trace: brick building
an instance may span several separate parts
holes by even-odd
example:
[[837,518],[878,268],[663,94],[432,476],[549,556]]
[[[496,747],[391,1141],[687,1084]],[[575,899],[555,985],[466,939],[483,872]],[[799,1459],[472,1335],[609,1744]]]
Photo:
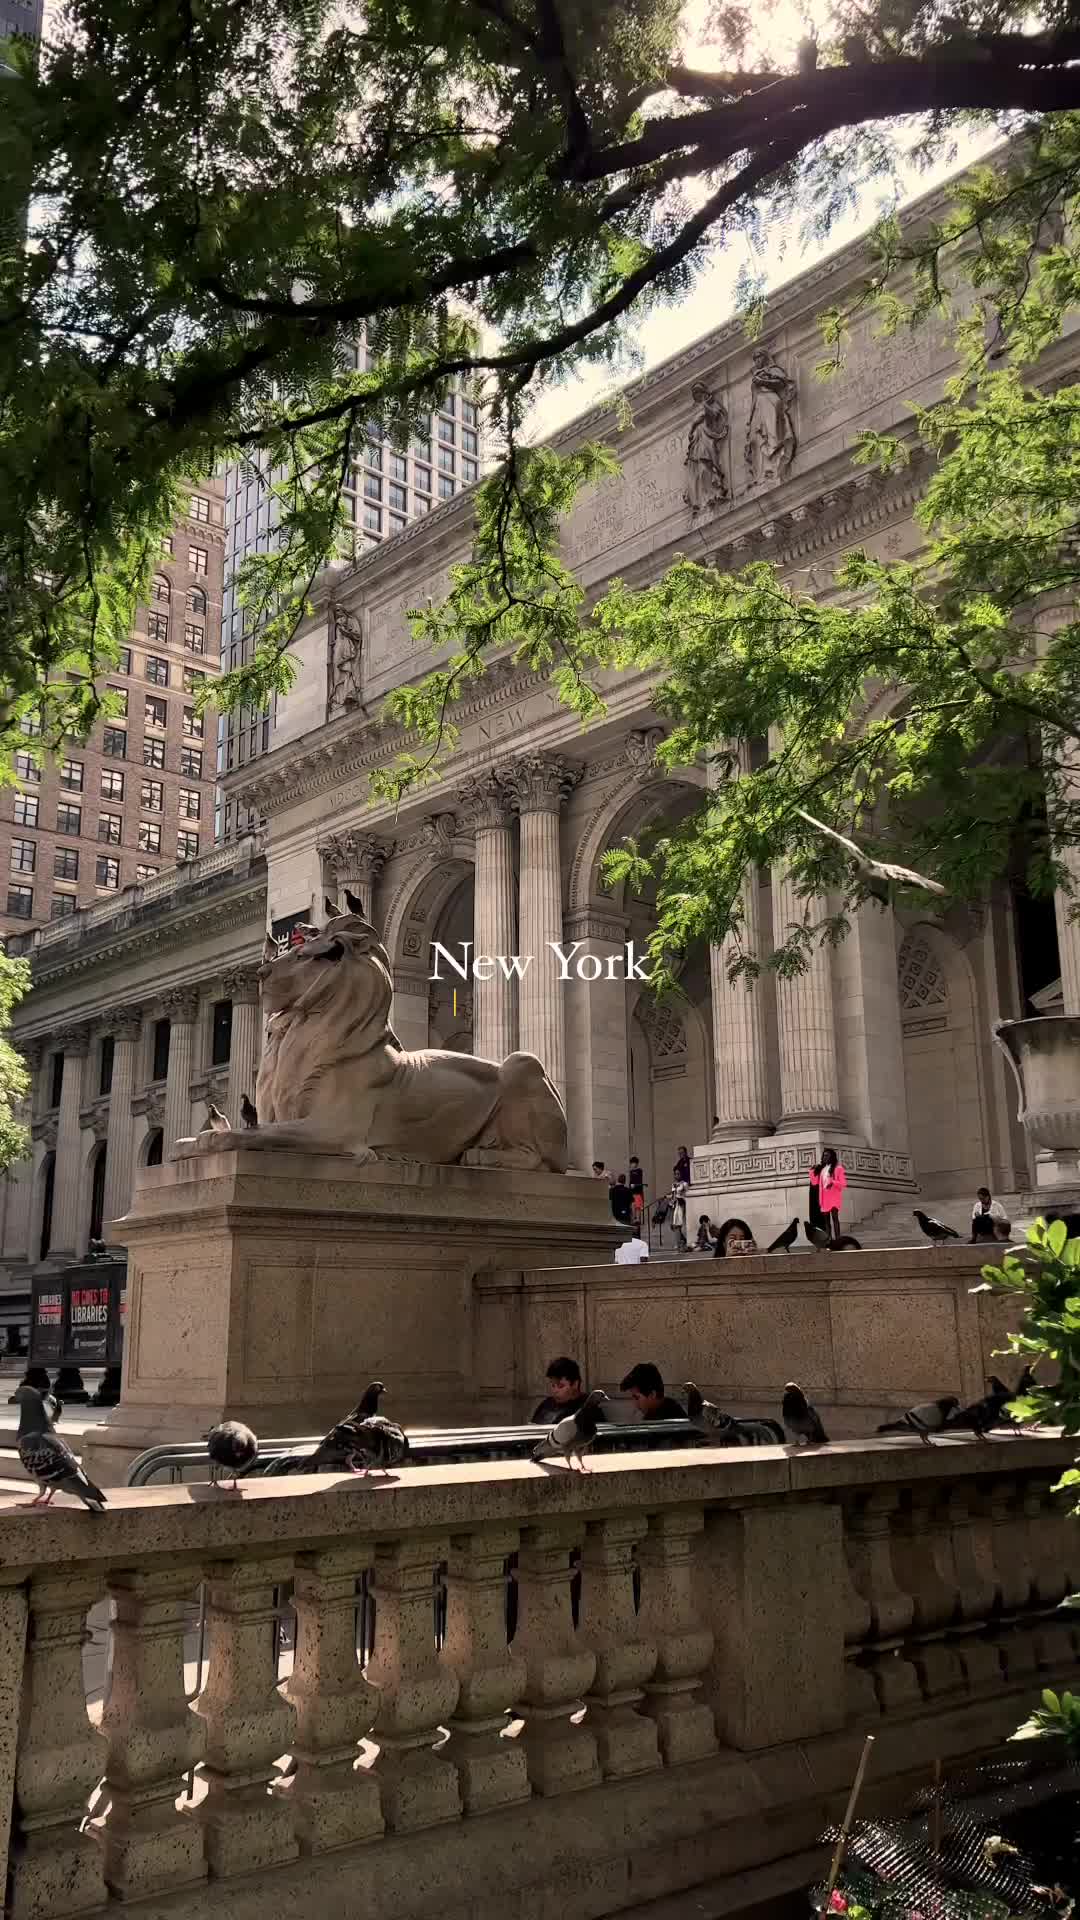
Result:
[[106,685],[118,695],[123,708],[82,743],[69,742],[59,756],[38,755],[32,715],[23,720],[28,745],[17,757],[18,786],[0,791],[1,936],[67,916],[142,883],[178,862],[196,858],[213,841],[214,717],[196,714],[193,695],[199,680],[219,672],[224,539],[222,487],[210,479],[189,497],[188,508],[165,541],[147,604],[138,609],[131,637]]

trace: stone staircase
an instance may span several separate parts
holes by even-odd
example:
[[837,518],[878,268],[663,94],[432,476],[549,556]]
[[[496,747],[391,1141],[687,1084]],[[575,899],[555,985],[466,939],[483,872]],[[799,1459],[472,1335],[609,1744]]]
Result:
[[[967,1192],[931,1198],[919,1195],[888,1201],[861,1220],[852,1224],[851,1230],[863,1248],[891,1248],[930,1244],[923,1236],[913,1213],[916,1206],[956,1230],[964,1241],[968,1241],[974,1193]],[[1012,1191],[995,1194],[1005,1208],[1013,1227],[1013,1239],[1022,1238],[1027,1227],[1044,1208],[1052,1204],[1048,1199],[1037,1201],[1033,1193]]]

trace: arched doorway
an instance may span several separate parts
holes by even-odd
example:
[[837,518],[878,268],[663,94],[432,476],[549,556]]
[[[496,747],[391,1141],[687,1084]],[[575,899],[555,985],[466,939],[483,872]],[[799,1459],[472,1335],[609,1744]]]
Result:
[[54,1151],[50,1151],[45,1160],[42,1170],[42,1199],[41,1228],[38,1256],[43,1261],[50,1252],[54,1206],[56,1156]]
[[163,1143],[164,1137],[162,1128],[157,1128],[148,1134],[144,1162],[145,1166],[158,1166],[162,1164],[163,1158]]
[[927,1194],[973,1193],[986,1178],[989,1159],[984,1096],[979,1057],[977,1011],[974,985],[966,958],[951,937],[942,930],[922,925],[910,929],[900,948],[898,970],[909,1136],[916,1177]]
[[89,1236],[89,1240],[101,1240],[103,1233],[107,1153],[107,1142],[101,1142],[94,1151],[91,1175],[91,1190]]

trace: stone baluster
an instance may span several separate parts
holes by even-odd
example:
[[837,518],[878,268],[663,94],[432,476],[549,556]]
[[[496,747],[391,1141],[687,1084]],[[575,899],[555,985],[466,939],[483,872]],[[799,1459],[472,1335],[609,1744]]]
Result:
[[914,1666],[927,1699],[960,1686],[963,1676],[958,1659],[953,1649],[942,1644],[944,1633],[956,1620],[959,1603],[954,1581],[943,1574],[939,1561],[938,1516],[939,1489],[932,1485],[918,1485],[904,1493],[893,1531],[893,1559],[898,1579],[911,1596],[913,1607],[913,1632],[906,1651]]
[[112,1224],[126,1215],[130,1203],[134,1168],[134,1119],[132,1103],[135,1087],[136,1052],[141,1031],[141,1010],[111,1016],[104,1031],[112,1033],[114,1044],[112,1080],[110,1090],[103,1217],[103,1234],[110,1245],[123,1244],[112,1231]]
[[[782,1132],[840,1125],[838,1064],[833,997],[831,948],[815,938],[804,972],[789,978],[777,975],[776,990],[782,1109],[778,1130]],[[797,895],[788,873],[776,868],[772,873],[773,937],[778,946],[786,938],[793,923],[802,923],[809,905]],[[809,903],[811,920],[820,920],[827,911],[823,902]]]
[[346,888],[361,901],[364,917],[374,924],[374,898],[375,886],[392,851],[392,847],[380,841],[372,833],[347,830],[329,836],[320,843],[318,850],[326,867],[333,875],[333,890],[341,912],[350,911],[344,897]]
[[[763,983],[740,977],[733,984],[729,979],[729,967],[741,952],[761,957],[762,939],[758,875],[755,869],[746,875],[740,893],[741,926],[721,943],[710,947],[711,1000],[714,1050],[714,1107],[716,1118],[711,1137],[717,1141],[771,1132],[766,1017]],[[747,743],[736,749],[739,773],[749,771],[750,755]]]
[[1000,1629],[994,1641],[1010,1684],[1035,1674],[1038,1654],[1026,1612],[1032,1596],[1033,1576],[1028,1529],[1022,1524],[1022,1511],[1018,1512],[1019,1495],[1015,1481],[1001,1480],[992,1482],[988,1490],[979,1490],[975,1497],[976,1509],[990,1538],[989,1565],[983,1568],[996,1582],[996,1612]]
[[[1068,1590],[1063,1547],[1063,1524],[1049,1483],[1033,1477],[1025,1480],[1021,1495],[1022,1508],[1026,1523],[1033,1574],[1033,1599],[1041,1610],[1058,1610]],[[1067,1613],[1053,1612],[1033,1624],[1038,1664],[1054,1673],[1066,1673],[1071,1662],[1072,1652],[1070,1621]]]
[[659,1651],[644,1632],[634,1610],[633,1561],[635,1543],[647,1529],[644,1515],[622,1515],[588,1523],[583,1555],[580,1633],[596,1657],[596,1672],[586,1700],[602,1773],[608,1778],[619,1778],[656,1769],[660,1764],[657,1729],[652,1718],[637,1711],[644,1699],[644,1686],[655,1670]]
[[871,1607],[856,1583],[851,1550],[851,1505],[843,1509],[844,1544],[843,1562],[845,1687],[848,1719],[855,1721],[874,1720],[881,1710],[869,1664],[865,1660],[867,1641],[871,1631]]
[[112,1659],[100,1724],[107,1743],[105,1778],[106,1808],[89,1829],[103,1844],[105,1881],[123,1901],[170,1890],[204,1879],[206,1869],[201,1832],[176,1806],[182,1776],[202,1757],[204,1726],[185,1700],[184,1638],[195,1590],[195,1578],[189,1566],[149,1572],[122,1571],[109,1575],[108,1590],[113,1604]]
[[575,1631],[572,1618],[570,1551],[581,1542],[581,1525],[572,1521],[553,1520],[546,1525],[529,1527],[523,1532],[517,1572],[518,1622],[513,1651],[525,1660],[526,1682],[515,1711],[524,1719],[524,1740],[529,1777],[535,1792],[546,1795],[596,1785],[600,1780],[596,1741],[587,1722],[572,1722],[571,1716],[579,1714],[596,1672],[596,1658]]
[[291,1748],[295,1717],[293,1708],[276,1684],[276,1634],[275,1589],[292,1576],[292,1560],[287,1558],[215,1563],[207,1568],[207,1678],[193,1709],[205,1724],[205,1797],[191,1815],[203,1825],[208,1863],[215,1874],[250,1872],[295,1858],[298,1851],[289,1804],[267,1790],[277,1759]]
[[254,968],[232,970],[223,979],[224,996],[232,1002],[230,1053],[228,1071],[227,1111],[234,1128],[242,1127],[241,1104],[244,1095],[254,1102],[259,1026],[259,994],[257,973]]
[[560,756],[535,752],[522,754],[505,775],[507,787],[513,792],[520,816],[520,938],[522,954],[536,956],[519,985],[519,1045],[523,1049],[539,1056],[561,1099],[565,1100],[565,1013],[558,964],[549,944],[563,940],[560,815],[564,801],[582,772]]
[[899,1652],[913,1621],[913,1600],[896,1579],[892,1557],[892,1528],[899,1501],[898,1489],[886,1487],[857,1498],[846,1511],[845,1542],[852,1586],[869,1608],[869,1627],[872,1638],[868,1651],[868,1665],[882,1712],[915,1704],[920,1698],[918,1679],[910,1662]]
[[657,1647],[657,1662],[651,1677],[646,1680],[643,1712],[655,1721],[660,1752],[667,1765],[705,1759],[717,1750],[714,1716],[702,1696],[703,1677],[713,1650],[713,1635],[696,1614],[693,1597],[692,1541],[703,1531],[704,1517],[701,1509],[669,1508],[650,1516],[648,1531],[637,1548],[641,1571],[641,1599],[637,1630]]
[[978,1528],[973,1506],[974,1488],[969,1482],[953,1486],[944,1496],[941,1508],[943,1524],[938,1537],[947,1545],[947,1558],[955,1577],[961,1633],[955,1644],[969,1691],[978,1693],[995,1691],[1001,1684],[1001,1658],[992,1633],[987,1632],[996,1599],[996,1583],[988,1576],[979,1549]]
[[442,1752],[433,1751],[442,1727],[448,1724],[457,1703],[458,1677],[451,1667],[440,1662],[433,1643],[433,1578],[437,1567],[449,1557],[449,1539],[431,1536],[379,1546],[376,1561],[376,1621],[374,1654],[367,1666],[368,1677],[382,1694],[372,1736],[381,1747],[373,1768],[381,1788],[383,1813],[387,1828],[397,1833],[458,1819],[461,1809],[457,1770]]
[[195,990],[179,989],[166,995],[161,1004],[161,1013],[170,1020],[169,1048],[163,1133],[163,1158],[167,1160],[176,1140],[190,1136],[191,1119],[190,1083],[192,1075],[192,1054],[193,1032],[199,1009],[199,998]]
[[[478,956],[507,956],[515,951],[515,888],[512,835],[512,813],[509,798],[498,775],[489,773],[469,783],[462,795],[464,818],[475,836],[473,960]],[[481,1057],[500,1062],[517,1047],[518,1020],[514,984],[496,964],[491,978],[473,977],[473,1051]]]
[[441,1659],[459,1681],[457,1706],[449,1723],[451,1736],[445,1752],[457,1765],[463,1809],[469,1815],[527,1800],[531,1792],[522,1742],[501,1737],[509,1722],[509,1704],[520,1695],[525,1683],[525,1662],[520,1653],[506,1647],[507,1558],[519,1548],[518,1530],[492,1527],[452,1539],[449,1562],[446,1634]]
[[82,1658],[88,1608],[101,1596],[100,1580],[64,1571],[36,1576],[29,1590],[29,1627],[18,1728],[13,1839],[9,1867],[9,1914],[12,1920],[56,1919],[98,1908],[106,1899],[101,1853],[88,1833],[81,1831],[89,1797],[101,1776],[106,1746],[87,1716]]
[[379,1698],[360,1670],[356,1648],[357,1581],[361,1573],[374,1562],[374,1549],[359,1542],[346,1548],[301,1554],[297,1559],[294,1592],[297,1625],[294,1667],[283,1691],[295,1710],[294,1774],[275,1783],[275,1791],[291,1804],[301,1852],[313,1854],[370,1840],[384,1832],[378,1785],[371,1771],[357,1765],[359,1742],[370,1733]]
[[88,1051],[89,1031],[86,1027],[63,1030],[55,1036],[56,1049],[63,1052],[64,1060],[57,1133],[53,1211],[50,1258],[59,1263],[75,1260],[80,1226],[79,1211],[83,1188],[81,1122],[83,1065]]

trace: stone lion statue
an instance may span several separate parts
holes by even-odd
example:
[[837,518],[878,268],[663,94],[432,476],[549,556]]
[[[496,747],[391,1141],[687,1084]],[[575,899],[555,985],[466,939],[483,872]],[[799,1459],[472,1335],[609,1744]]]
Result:
[[358,913],[334,916],[323,929],[279,955],[271,942],[260,972],[262,1011],[268,1019],[256,1091],[257,1126],[240,1131],[210,1129],[177,1144],[175,1154],[266,1148],[348,1153],[361,1162],[400,1159],[431,1163],[564,1171],[568,1160],[566,1119],[561,1101],[537,1056],[515,1051],[501,1063],[443,1050],[405,1051],[388,1021],[393,989],[389,958],[374,928]]

